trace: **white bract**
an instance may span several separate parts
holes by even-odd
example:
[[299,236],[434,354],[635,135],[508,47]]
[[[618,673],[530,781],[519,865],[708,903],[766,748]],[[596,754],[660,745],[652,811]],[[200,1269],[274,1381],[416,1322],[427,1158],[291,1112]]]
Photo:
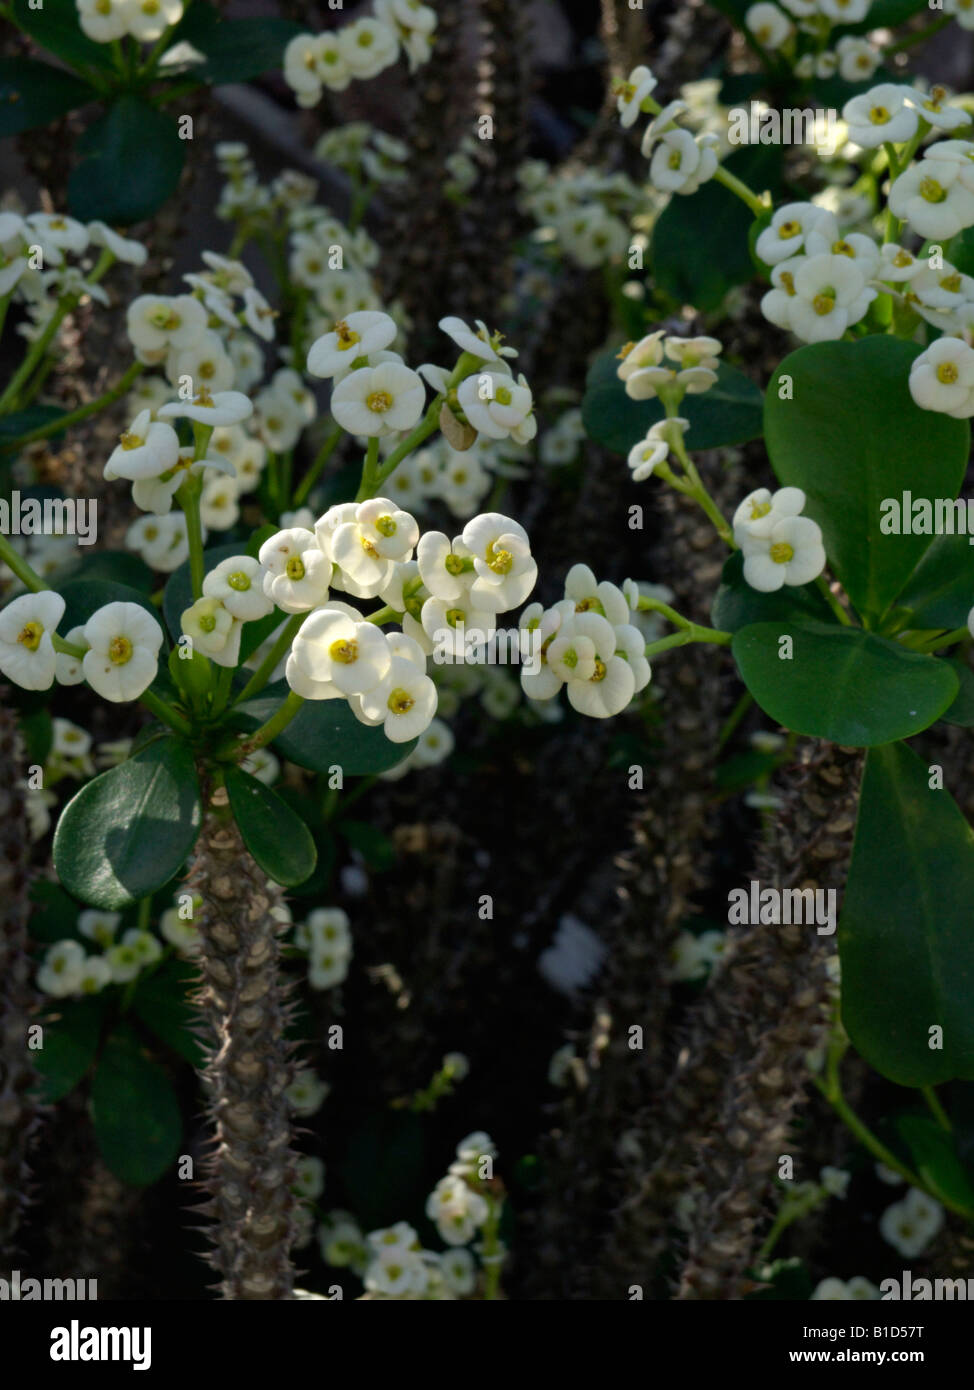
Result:
[[57,663],[52,637],[65,611],[65,601],[59,594],[49,591],[33,594],[26,594],[12,600],[0,612],[0,672],[16,684],[28,690],[48,689],[54,681]]
[[158,622],[140,605],[127,602],[113,602],[97,610],[85,623],[84,638],[89,648],[83,659],[83,671],[88,684],[102,697],[112,702],[136,700],[155,678],[158,666],[157,655],[163,640],[163,632]]

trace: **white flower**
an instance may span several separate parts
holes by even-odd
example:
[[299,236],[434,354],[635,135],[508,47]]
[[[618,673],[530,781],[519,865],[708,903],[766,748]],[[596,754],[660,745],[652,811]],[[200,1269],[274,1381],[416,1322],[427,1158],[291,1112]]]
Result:
[[292,1082],[285,1091],[285,1096],[295,1114],[309,1116],[317,1111],[327,1096],[329,1088],[311,1069],[305,1068],[295,1072]]
[[274,607],[274,601],[264,594],[262,587],[262,566],[259,560],[246,555],[228,557],[204,576],[202,590],[204,597],[218,599],[231,615],[242,622],[253,621],[268,615]]
[[[582,674],[574,673],[565,684],[569,702],[578,712],[596,718],[606,718],[616,715],[629,704],[635,692],[636,680],[634,668],[624,658],[616,654],[616,634],[611,624],[595,612],[578,612],[563,621],[559,629],[559,639],[571,636],[573,640],[590,638],[592,646],[591,675],[586,662],[581,668]],[[640,653],[645,644],[640,642]]]
[[295,1170],[294,1190],[300,1197],[314,1201],[323,1193],[325,1184],[325,1166],[322,1160],[313,1156],[301,1155],[296,1159]]
[[153,42],[161,37],[168,27],[177,23],[183,14],[183,0],[126,0],[125,8],[128,28],[128,33],[141,42]]
[[159,356],[172,348],[177,350],[189,347],[201,337],[207,326],[206,310],[197,299],[187,295],[172,297],[147,295],[136,297],[127,310],[127,330],[131,341],[138,351],[155,355],[153,360],[162,360]]
[[397,31],[373,18],[363,18],[345,26],[338,32],[338,40],[342,56],[353,76],[360,79],[370,79],[397,60],[399,45]]
[[848,126],[848,139],[862,148],[875,148],[887,142],[900,143],[910,140],[918,128],[917,112],[908,102],[910,89],[899,84],[883,83],[847,101],[843,107],[842,116]]
[[880,263],[875,277],[887,282],[900,283],[912,280],[924,266],[924,262],[918,259],[909,251],[894,243],[886,243],[880,249]]
[[157,654],[163,640],[163,632],[157,621],[139,604],[125,602],[113,602],[97,610],[85,623],[84,638],[90,647],[83,660],[84,675],[90,686],[105,699],[114,702],[134,700],[152,683],[157,671]]
[[420,737],[416,748],[411,756],[413,764],[420,769],[437,765],[449,756],[456,744],[451,729],[441,720],[434,718],[429,726]]
[[772,494],[767,488],[760,488],[747,495],[739,505],[734,514],[732,524],[735,541],[740,547],[746,538],[767,536],[779,521],[801,514],[806,501],[806,494],[796,487],[784,487]]
[[655,89],[658,83],[650,69],[644,66],[636,66],[625,81],[616,87],[617,109],[623,127],[627,128],[633,125],[643,108],[643,102]]
[[221,391],[211,395],[204,385],[191,402],[173,402],[161,407],[158,413],[160,418],[186,418],[212,427],[237,424],[250,417],[253,412],[253,405],[248,397],[237,391]]
[[473,1292],[476,1284],[476,1267],[473,1257],[469,1251],[462,1247],[457,1247],[444,1253],[441,1257],[440,1267],[447,1285],[454,1294],[462,1296]]
[[12,600],[0,612],[0,672],[16,684],[28,690],[48,689],[54,681],[57,663],[52,637],[65,611],[65,600],[52,590],[26,594]]
[[181,632],[191,638],[194,648],[223,666],[236,666],[239,653],[241,626],[217,598],[202,597],[181,614]]
[[147,249],[142,243],[133,239],[125,238],[101,221],[94,221],[87,224],[87,230],[90,242],[93,246],[106,247],[117,260],[140,267],[145,263],[148,254]]
[[525,530],[519,523],[499,513],[492,512],[475,516],[464,527],[461,537],[462,542],[472,556],[477,577],[471,589],[471,599],[481,606],[502,612],[518,606],[524,602],[536,583],[538,570],[530,550],[530,541]]
[[790,304],[789,325],[792,331],[806,342],[815,342],[840,338],[846,329],[864,316],[877,291],[866,286],[866,276],[854,261],[842,254],[822,254],[806,258],[794,273],[795,294]]
[[128,932],[124,940],[107,951],[104,957],[110,969],[112,982],[120,984],[128,983],[135,979],[140,972],[142,965],[138,952],[134,943],[128,939],[133,933]]
[[653,186],[661,191],[690,195],[714,175],[718,166],[717,137],[705,134],[695,139],[691,132],[681,129],[663,132],[651,160],[649,176]]
[[839,75],[846,81],[853,83],[871,79],[881,60],[881,54],[866,38],[847,35],[839,39],[836,48]]
[[763,592],[773,592],[785,585],[802,585],[816,578],[825,567],[826,559],[820,527],[808,517],[787,515],[763,535],[744,535],[740,546],[744,557],[743,577],[751,587]]
[[673,982],[692,982],[703,978],[706,973],[706,965],[699,946],[699,939],[695,934],[688,931],[681,931],[673,941],[669,949],[667,959],[666,977]]
[[212,530],[226,530],[236,524],[240,514],[237,485],[232,477],[217,477],[208,479],[204,484],[199,501],[200,517],[204,526]]
[[348,975],[349,957],[347,953],[325,949],[314,952],[309,961],[307,981],[311,987],[319,990],[330,989],[342,983]]
[[914,360],[911,366],[909,382],[911,395],[919,407],[952,415],[958,418],[967,418],[974,414],[974,350],[960,338],[943,337],[936,340]]
[[632,447],[627,458],[627,463],[633,474],[633,481],[640,482],[651,476],[656,466],[668,458],[670,450],[667,427],[688,428],[688,420],[672,416],[669,420],[659,422],[650,428],[645,438]]
[[917,109],[923,119],[936,128],[942,130],[954,130],[970,123],[971,117],[967,111],[947,104],[947,91],[941,86],[933,86],[928,93],[914,89],[909,92],[908,99]]
[[814,204],[805,202],[796,202],[784,205],[775,211],[769,224],[759,235],[755,243],[755,251],[758,257],[770,266],[795,256],[804,248],[805,236],[824,218],[837,233],[837,226],[832,215]]
[[99,43],[110,43],[121,38],[128,32],[130,0],[76,0],[80,27],[88,38]]
[[264,569],[262,584],[264,595],[285,612],[296,613],[315,608],[327,600],[332,568],[329,558],[320,549],[314,533],[303,528],[297,527],[278,532],[262,544],[258,558]]
[[974,30],[974,0],[944,0],[944,13],[952,15],[965,30]]
[[744,16],[745,26],[764,49],[771,50],[779,48],[794,30],[791,22],[776,5],[762,2],[750,6]]
[[635,343],[627,343],[622,347],[617,355],[620,364],[617,369],[617,376],[624,381],[639,371],[659,366],[663,362],[665,330],[659,329]]
[[166,372],[170,381],[176,386],[185,377],[191,383],[192,389],[214,393],[227,392],[234,384],[234,372],[233,363],[219,335],[211,330],[207,330],[189,347],[171,350],[166,361]]
[[337,423],[353,435],[380,436],[413,428],[421,416],[425,400],[425,388],[419,375],[400,362],[384,362],[375,367],[357,369],[344,378],[334,389],[331,401],[331,411]]
[[[559,919],[553,944],[544,950],[537,961],[538,971],[551,987],[570,997],[593,981],[601,968],[608,950],[600,937],[574,914],[567,914]],[[469,1164],[476,1162],[476,1152],[490,1153],[492,1149],[479,1149],[476,1141],[480,1136],[473,1135],[458,1152],[459,1158]]]
[[372,311],[361,311],[349,315],[337,323],[332,331],[320,337],[312,344],[307,356],[307,370],[316,377],[342,379],[351,369],[356,360],[389,347],[397,335],[397,325],[386,313]]
[[104,475],[106,479],[124,478],[131,481],[158,477],[176,465],[179,459],[179,438],[172,426],[160,421],[152,421],[151,410],[142,410],[129,427],[120,437],[120,442],[105,464]]
[[845,1197],[851,1178],[851,1173],[832,1166],[824,1166],[820,1173],[820,1180],[822,1185],[829,1194],[841,1199]]
[[84,962],[77,986],[77,991],[84,995],[97,993],[112,981],[112,973],[108,961],[102,956],[87,956]]
[[173,907],[160,914],[159,925],[160,935],[183,956],[191,957],[199,954],[202,948],[202,943],[198,929],[193,921],[182,917],[178,908]]
[[82,935],[104,947],[110,945],[114,939],[122,919],[120,913],[95,910],[85,910],[78,917],[77,928]]
[[571,600],[576,613],[592,611],[602,616],[613,626],[626,623],[629,619],[629,606],[623,592],[615,585],[608,581],[597,581],[594,573],[589,566],[578,563],[570,568],[566,576],[564,590],[566,599]]
[[66,939],[56,943],[48,949],[37,975],[37,986],[41,991],[54,997],[64,997],[78,991],[86,961],[84,949],[77,941]]
[[925,237],[945,240],[974,223],[974,194],[962,181],[960,164],[941,158],[924,158],[910,167],[895,180],[889,193],[888,206],[895,216],[906,220],[917,233]]
[[[296,668],[314,681],[329,683],[344,695],[361,694],[379,686],[389,671],[393,657],[387,638],[377,626],[354,618],[332,606],[317,609],[305,622],[295,638],[292,653],[292,660]],[[288,680],[292,676],[289,663]]]
[[837,24],[853,24],[865,19],[868,13],[872,0],[818,0],[819,8],[822,14]]
[[460,406],[473,428],[492,439],[514,438],[517,442],[529,442],[537,432],[537,423],[532,413],[533,405],[532,393],[523,374],[515,381],[501,369],[486,369],[468,377],[460,384],[457,393]]
[[391,742],[402,743],[417,737],[426,730],[435,715],[437,706],[437,693],[435,685],[415,661],[403,656],[394,655],[380,684],[362,693],[352,705],[353,711],[369,723],[382,726],[386,736]]
[[341,908],[318,908],[309,913],[306,922],[298,926],[295,931],[295,941],[297,945],[307,949],[351,954],[352,941],[348,916]]
[[[73,656],[67,653],[56,652],[55,675],[58,683],[64,685],[73,685],[83,683],[84,675],[82,667],[82,658]],[[77,626],[69,631],[65,637],[65,641],[75,646],[85,647],[83,626]]]
[[912,1258],[924,1251],[942,1227],[944,1218],[943,1209],[940,1204],[916,1188],[910,1188],[906,1196],[900,1201],[893,1204],[884,1211],[879,1222],[879,1231],[883,1238],[905,1257]]

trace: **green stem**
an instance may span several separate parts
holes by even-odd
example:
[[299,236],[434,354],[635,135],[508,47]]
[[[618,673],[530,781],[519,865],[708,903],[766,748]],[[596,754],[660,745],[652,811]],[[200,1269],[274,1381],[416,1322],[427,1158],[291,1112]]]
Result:
[[220,667],[215,689],[213,693],[212,712],[215,716],[225,709],[231,691],[233,674],[235,668],[231,666]]
[[883,49],[883,56],[888,57],[925,41],[938,32],[950,22],[952,16],[946,13],[931,24],[908,35]]
[[304,698],[291,691],[284,702],[271,718],[240,745],[237,754],[242,758],[273,741],[293,719],[298,714],[304,703]]
[[731,550],[737,549],[732,530],[706,488],[695,466],[687,453],[682,439],[675,430],[671,447],[683,467],[691,487],[688,493],[700,506],[714,526],[718,534]]
[[917,649],[931,653],[969,638],[971,634],[966,626],[951,631]]
[[693,643],[705,643],[723,645],[729,645],[734,634],[691,623],[688,627],[667,637],[646,645],[645,654],[647,659],[665,651]]
[[294,491],[292,505],[294,509],[302,505],[310,493],[343,434],[341,427],[336,425],[327,436],[310,467]]
[[112,388],[100,397],[53,421],[11,441],[5,441],[0,447],[0,452],[23,448],[26,445],[48,437],[71,427],[114,403],[127,392],[135,380],[145,369],[144,363],[134,362]]
[[186,736],[192,736],[194,728],[178,712],[173,709],[150,689],[146,689],[139,698],[149,711],[158,719],[176,731]]
[[394,621],[401,621],[403,614],[389,604],[368,616],[365,621],[378,625]]
[[843,626],[853,626],[851,618],[833,593],[824,575],[820,574],[816,579],[816,584],[831,609]]
[[746,689],[737,702],[720,731],[718,739],[718,747],[723,748],[729,740],[754,702],[754,697]]
[[715,181],[720,182],[745,203],[757,218],[771,210],[771,204],[769,200],[756,194],[741,180],[731,173],[723,166],[719,166],[714,175]]
[[310,613],[305,612],[291,616],[273,645],[234,702],[238,706],[265,687],[271,674],[291,645],[299,629]]
[[363,466],[360,484],[355,500],[361,502],[376,495],[378,484],[378,465],[379,443],[378,437],[373,437],[369,439],[366,457]]
[[190,476],[178,489],[176,496],[186,518],[190,570],[193,596],[194,602],[202,597],[202,588],[205,571],[200,506],[201,483],[197,477]]
[[4,535],[0,534],[0,560],[6,564],[27,589],[36,592],[46,591],[49,587],[23,558],[19,554],[10,543]]
[[[422,422],[415,429],[384,462],[379,469],[375,479],[376,487],[380,486],[392,473],[401,461],[438,429],[440,409],[445,398],[439,394],[431,403]],[[367,500],[360,496],[355,500]]]
[[952,1132],[953,1127],[951,1121],[932,1086],[926,1085],[920,1088],[927,1104],[938,1124],[947,1132]]
[[41,333],[31,345],[21,365],[15,373],[0,397],[0,415],[8,413],[16,406],[20,392],[37,364],[45,354],[48,346],[58,331],[64,319],[78,303],[77,296],[70,296],[58,302],[58,306]]

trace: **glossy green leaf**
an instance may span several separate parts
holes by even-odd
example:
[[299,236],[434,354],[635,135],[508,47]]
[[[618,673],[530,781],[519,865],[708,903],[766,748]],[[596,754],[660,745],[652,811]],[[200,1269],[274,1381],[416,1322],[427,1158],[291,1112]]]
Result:
[[[687,439],[690,450],[707,449],[744,442],[759,436],[762,429],[762,396],[758,387],[743,373],[721,362],[718,382],[706,393],[684,397],[679,411],[690,423]],[[665,412],[658,399],[637,402],[626,395],[623,382],[616,376],[620,360],[614,351],[597,356],[589,371],[582,406],[583,422],[588,435],[614,453],[625,454],[645,435],[651,426],[664,418]]]
[[766,593],[753,589],[743,578],[743,556],[736,550],[725,562],[720,583],[711,609],[711,622],[716,629],[733,632],[749,624],[774,621],[786,624],[794,618],[806,617],[828,623],[834,619],[827,602],[814,584],[799,586],[784,586],[776,592]]
[[194,1066],[202,1066],[204,1050],[197,1034],[199,1012],[191,1002],[191,996],[199,988],[199,969],[183,961],[169,960],[139,978],[131,1002],[132,1009],[145,1024],[170,1047]]
[[82,940],[76,929],[80,907],[63,889],[59,884],[47,879],[36,879],[30,889],[30,902],[29,933],[34,940],[48,944],[67,938]]
[[65,601],[65,612],[58,629],[65,634],[73,628],[84,624],[99,609],[113,602],[126,602],[136,604],[150,614],[161,627],[159,611],[153,605],[144,591],[107,579],[91,578],[74,578],[59,584],[58,589]]
[[64,808],[54,837],[54,866],[65,888],[83,902],[108,910],[124,907],[164,886],[179,872],[196,841],[201,823],[200,790],[192,754],[187,745],[168,735],[147,745],[125,762],[106,771],[84,786]]
[[871,750],[867,756],[851,864],[838,933],[842,973],[842,1017],[854,1046],[872,1067],[900,1085],[918,1086],[974,1076],[974,1011],[970,1008],[974,980],[974,934],[971,930],[971,904],[974,899],[974,833],[947,790],[931,788],[927,763],[905,745],[898,743]]
[[135,1031],[129,1025],[121,1024],[106,1041],[92,1087],[91,1108],[95,1136],[101,1156],[112,1173],[122,1181],[134,1186],[145,1186],[159,1179],[176,1159],[182,1134],[182,1124],[178,1102],[165,1070],[148,1056]]
[[913,1169],[938,1200],[961,1206],[974,1214],[974,1187],[958,1156],[952,1136],[929,1115],[904,1114],[898,1117],[896,1127],[908,1149]]
[[950,630],[964,626],[974,601],[974,547],[970,543],[970,538],[962,535],[941,535],[935,537],[897,599],[897,605],[908,609],[913,615],[912,625],[921,628],[942,628]]
[[206,60],[192,69],[193,75],[214,85],[247,81],[269,70],[282,68],[284,50],[290,40],[304,31],[301,26],[289,20],[279,18],[221,19],[217,25],[209,25],[195,39],[194,46]]
[[126,226],[150,218],[175,191],[184,165],[188,142],[180,138],[176,120],[139,97],[127,93],[117,98],[104,116],[90,126],[78,142],[78,153],[85,156],[69,177],[68,192],[69,211],[84,222],[97,218],[114,225]]
[[929,726],[947,709],[958,692],[958,678],[946,661],[909,651],[894,642],[859,629],[798,619],[749,625],[736,633],[731,647],[743,681],[762,709],[779,723],[798,733],[823,738],[848,747],[869,747],[908,737]]
[[[275,750],[299,766],[318,772],[328,772],[333,767],[339,767],[344,776],[374,775],[397,765],[412,751],[418,740],[397,744],[391,742],[380,728],[365,725],[357,720],[344,698],[321,701],[306,701],[298,714],[272,743]],[[279,683],[272,694],[263,693],[260,697],[242,704],[233,713],[232,722],[249,729],[257,728],[271,717],[289,693],[283,683]]]
[[31,4],[29,0],[13,0],[13,11],[19,28],[29,34],[40,45],[73,66],[80,67],[87,66],[107,71],[113,68],[110,45],[95,42],[85,35],[79,23],[76,0],[43,0],[43,4]]
[[392,840],[378,828],[367,822],[354,819],[343,819],[337,826],[338,831],[362,856],[367,866],[377,872],[384,872],[393,866],[397,857],[395,846]]
[[[57,572],[57,586],[60,590],[62,584],[76,580],[101,581],[122,585],[138,591],[144,598],[152,593],[157,583],[154,573],[139,556],[125,551],[101,550],[94,551],[79,546],[77,558],[62,571]],[[153,605],[153,609],[158,619],[159,611]]]
[[31,1057],[41,1080],[38,1093],[45,1103],[56,1102],[71,1092],[86,1075],[95,1059],[108,1002],[107,996],[102,995],[89,998],[54,1001],[38,1020],[43,1030],[43,1047],[31,1051]]
[[69,111],[92,100],[97,95],[90,86],[76,77],[48,64],[21,58],[0,58],[0,139],[55,122]]
[[967,662],[961,659],[951,658],[947,662],[958,677],[959,689],[957,696],[942,716],[945,722],[964,727],[974,726],[974,674]]
[[[910,366],[921,348],[889,336],[873,335],[859,341],[809,344],[784,358],[765,396],[765,437],[772,466],[781,483],[803,488],[808,498],[805,512],[821,526],[831,566],[860,613],[876,618],[895,600],[933,537],[883,534],[881,503],[910,491],[914,497],[955,498],[963,479],[970,445],[970,424],[915,406],[908,388]],[[778,391],[784,378],[791,378],[791,399],[782,399]]]
[[300,884],[313,873],[316,861],[316,847],[310,832],[299,816],[275,793],[256,778],[232,765],[225,769],[226,786],[231,810],[245,844],[258,865],[275,881],[288,887]]
[[[655,223],[651,247],[652,272],[658,289],[704,313],[718,310],[730,289],[753,278],[754,268],[748,246],[748,233],[754,214],[738,197],[713,178],[692,195],[674,195]],[[781,180],[781,148],[771,145],[743,148],[724,161],[724,167],[760,194],[767,188],[777,193]]]

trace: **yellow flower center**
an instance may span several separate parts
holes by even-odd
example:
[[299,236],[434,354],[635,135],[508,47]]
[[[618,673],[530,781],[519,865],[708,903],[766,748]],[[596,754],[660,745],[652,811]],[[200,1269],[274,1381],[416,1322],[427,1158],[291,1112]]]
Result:
[[670,155],[668,161],[668,167],[674,170],[679,170],[682,163],[682,154],[680,150],[673,150]]
[[204,384],[200,389],[194,401],[194,404],[208,408],[214,407],[214,400]]
[[205,633],[212,633],[216,627],[216,619],[214,615],[209,613],[202,615],[199,619],[199,628]]
[[812,302],[812,306],[817,315],[821,316],[825,316],[832,312],[835,306],[835,292],[830,287],[817,294]]
[[623,360],[628,356],[635,346],[634,342],[630,341],[623,345],[617,355],[617,360]]
[[45,629],[41,623],[33,619],[26,624],[18,635],[17,641],[32,651],[36,651],[39,645]]
[[947,196],[946,192],[940,183],[931,177],[927,176],[921,182],[919,188],[920,195],[927,201],[933,203],[943,202]]
[[371,393],[366,400],[366,404],[369,410],[375,413],[382,413],[390,409],[393,403],[392,397],[386,391],[377,391]]
[[575,669],[579,659],[577,653],[573,648],[569,648],[563,655],[562,660],[563,664],[570,669]]
[[396,534],[397,529],[397,525],[391,516],[387,515],[383,515],[375,521],[375,529],[382,535],[387,538]]
[[770,551],[770,556],[773,561],[778,564],[784,564],[790,561],[794,555],[794,550],[790,545],[784,542],[780,542],[771,546]]
[[329,649],[329,654],[332,660],[340,664],[349,665],[358,660],[358,643],[352,639],[341,639],[334,642]]
[[488,565],[496,574],[508,574],[513,566],[513,556],[510,551],[502,549],[497,550],[492,542],[485,551],[485,558]]
[[607,673],[607,666],[601,659],[597,657],[595,663],[595,669],[593,675],[589,678],[593,682],[599,682],[603,680]]
[[240,591],[246,591],[250,589],[251,585],[251,581],[249,577],[245,572],[237,571],[228,576],[228,585],[235,590]]
[[448,573],[455,576],[464,572],[464,562],[461,556],[449,553],[444,562],[444,566]]
[[446,611],[445,615],[449,625],[455,628],[458,622],[464,622],[466,617],[465,611],[458,608],[454,608]]
[[388,707],[393,713],[398,715],[407,713],[415,703],[414,699],[404,688],[397,688],[390,692],[387,702]]
[[349,328],[348,324],[344,320],[340,320],[335,326],[334,330],[338,340],[337,345],[340,351],[346,351],[361,340],[359,334]]
[[841,254],[854,258],[855,254],[854,248],[846,241],[841,239],[833,243],[831,250],[835,254]]
[[109,645],[108,654],[111,662],[116,665],[127,664],[131,659],[134,650],[131,642],[126,636],[116,636]]
[[940,280],[940,284],[941,288],[950,293],[956,293],[960,291],[962,283],[960,274],[956,272],[947,276]]
[[767,515],[771,510],[771,502],[754,502],[751,507],[751,519],[754,520]]
[[144,438],[130,432],[125,432],[120,437],[120,443],[123,450],[130,451],[142,447],[145,442]]
[[905,251],[901,250],[897,254],[893,259],[893,265],[899,268],[904,268],[912,264],[914,257]]
[[880,105],[876,105],[869,110],[869,118],[872,124],[887,124],[891,118],[889,110],[885,107]]
[[792,218],[783,222],[778,229],[778,234],[780,239],[788,240],[800,235],[802,229],[800,223]]
[[306,570],[302,560],[299,556],[292,556],[286,563],[285,568],[285,572],[288,578],[295,581],[299,581],[305,577]]
[[788,271],[784,271],[779,274],[780,283],[790,297],[796,294],[793,274]]
[[958,369],[954,363],[950,362],[941,362],[936,369],[936,375],[938,380],[943,384],[948,385],[956,383],[959,377]]
[[497,388],[496,395],[496,399],[499,404],[506,406],[510,405],[512,398],[510,390],[505,387]]

